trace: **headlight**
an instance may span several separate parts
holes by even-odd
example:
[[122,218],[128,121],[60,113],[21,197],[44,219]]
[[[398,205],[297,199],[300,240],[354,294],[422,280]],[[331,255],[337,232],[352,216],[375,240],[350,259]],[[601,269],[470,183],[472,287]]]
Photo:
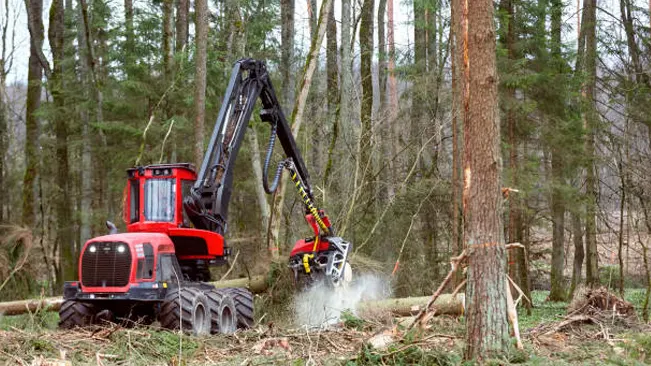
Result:
[[124,245],[120,245],[119,247],[118,245],[117,251],[120,253],[124,253],[126,249]]
[[95,253],[97,249],[96,248],[94,245],[91,245],[89,248],[89,250],[91,253]]

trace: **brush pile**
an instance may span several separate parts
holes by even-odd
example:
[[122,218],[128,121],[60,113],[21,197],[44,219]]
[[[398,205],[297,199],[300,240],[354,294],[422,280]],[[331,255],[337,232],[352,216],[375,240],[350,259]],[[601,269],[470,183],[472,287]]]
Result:
[[558,347],[571,339],[594,339],[611,340],[613,334],[629,331],[633,329],[641,330],[646,327],[638,318],[633,305],[610,292],[604,287],[594,289],[584,288],[577,289],[573,298],[567,309],[567,314],[561,321],[543,323],[527,332],[528,337],[536,344]]
[[583,315],[593,317],[602,321],[618,321],[623,323],[623,325],[628,325],[632,322],[635,323],[638,321],[634,306],[630,303],[622,299],[610,292],[604,287],[594,289],[584,288],[578,288],[568,308],[568,316]]

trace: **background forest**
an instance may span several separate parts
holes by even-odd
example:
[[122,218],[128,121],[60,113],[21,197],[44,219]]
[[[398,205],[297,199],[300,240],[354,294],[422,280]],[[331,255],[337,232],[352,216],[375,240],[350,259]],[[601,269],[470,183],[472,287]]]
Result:
[[[61,293],[63,279],[74,279],[78,250],[86,239],[106,232],[104,220],[121,223],[126,168],[160,162],[200,162],[234,62],[246,56],[266,61],[286,112],[292,121],[319,200],[335,222],[339,234],[354,242],[358,265],[391,275],[396,295],[429,295],[448,269],[448,258],[462,250],[461,157],[472,152],[473,146],[463,146],[461,111],[466,109],[460,7],[456,0],[415,0],[396,3],[392,0],[309,0],[303,5],[291,0],[196,0],[116,1],[105,0],[4,0],[0,6],[0,221],[4,232],[0,257],[0,299],[13,299],[41,293]],[[608,284],[617,289],[651,286],[648,262],[651,200],[648,180],[651,155],[649,4],[628,0],[565,2],[558,0],[499,0],[495,18],[502,140],[505,236],[508,242],[521,242],[527,250],[509,252],[509,271],[524,290],[550,289],[550,300],[565,300],[580,282]],[[256,115],[238,158],[227,241],[240,253],[234,275],[266,272],[276,247],[285,256],[295,240],[307,235],[300,198],[288,189],[285,198],[264,195],[261,182],[261,155],[266,148],[270,129]],[[293,112],[310,50],[298,38],[306,33],[319,57],[302,118]],[[295,9],[307,8],[309,30],[301,32]],[[30,47],[29,60],[17,60],[17,47]],[[408,24],[394,24],[395,13],[408,15]],[[8,83],[8,75],[26,75],[26,79]],[[29,34],[29,43],[16,42],[16,35]],[[398,31],[407,44],[395,44]]]

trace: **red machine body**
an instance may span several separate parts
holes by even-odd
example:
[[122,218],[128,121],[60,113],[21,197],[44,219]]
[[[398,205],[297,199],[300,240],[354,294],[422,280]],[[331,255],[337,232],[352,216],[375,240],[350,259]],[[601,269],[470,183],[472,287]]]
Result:
[[[160,255],[175,255],[173,244],[168,236],[160,233],[121,233],[96,237],[86,242],[81,251],[83,260],[79,261],[78,269],[79,273],[79,288],[84,292],[96,294],[96,298],[102,298],[100,294],[119,293],[126,293],[135,287],[141,287],[146,283],[153,283],[162,279],[153,272],[154,268],[159,268]],[[113,277],[104,272],[111,270]]]
[[225,253],[223,236],[211,231],[193,228],[183,208],[183,199],[189,192],[196,179],[196,173],[192,164],[161,164],[129,169],[127,184],[125,188],[124,216],[127,232],[134,233],[162,233],[167,235],[173,242],[178,261],[195,260],[211,261],[223,259]]
[[[319,252],[328,250],[330,245],[328,241],[320,237],[319,227],[316,220],[312,214],[307,214],[305,218],[308,224],[312,229],[315,237],[306,239],[301,239],[296,242],[290,254],[290,257],[303,254],[310,253]],[[329,228],[331,226],[329,219],[322,210],[319,210],[320,217]],[[315,249],[315,241],[318,237],[319,239]]]

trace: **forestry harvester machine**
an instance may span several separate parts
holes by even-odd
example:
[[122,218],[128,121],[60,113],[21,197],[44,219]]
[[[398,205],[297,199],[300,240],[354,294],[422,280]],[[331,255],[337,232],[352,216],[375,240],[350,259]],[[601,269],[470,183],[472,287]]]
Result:
[[[287,170],[305,205],[305,217],[315,236],[297,242],[290,254],[289,266],[297,283],[310,283],[315,280],[324,280],[335,288],[350,280],[352,274],[347,259],[352,244],[336,236],[328,218],[315,204],[307,170],[275,93],[264,62],[244,58],[235,64],[211,138],[198,175],[191,164],[186,163],[139,166],[127,170],[128,179],[125,189],[124,217],[127,233],[118,233],[113,223],[107,222],[110,234],[88,240],[81,249],[78,267],[79,279],[64,283],[64,302],[60,310],[60,327],[67,328],[88,326],[104,320],[113,321],[148,323],[158,320],[163,328],[178,329],[196,334],[229,333],[238,328],[250,327],[253,323],[253,295],[245,288],[217,289],[210,284],[210,266],[226,263],[232,249],[225,244],[224,236],[227,230],[227,212],[231,191],[236,157],[258,98],[262,104],[260,118],[271,125],[271,136],[264,164],[263,186],[267,193],[275,192],[283,169]],[[267,181],[275,140],[279,141],[286,157],[277,164],[271,184]]]

